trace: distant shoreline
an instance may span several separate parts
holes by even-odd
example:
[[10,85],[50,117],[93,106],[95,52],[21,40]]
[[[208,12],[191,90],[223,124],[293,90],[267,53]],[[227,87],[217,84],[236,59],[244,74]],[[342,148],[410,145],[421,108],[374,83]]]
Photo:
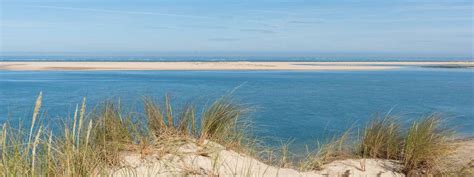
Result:
[[386,59],[356,58],[327,58],[297,57],[227,57],[57,57],[4,57],[0,56],[0,62],[474,62],[474,59],[467,58],[445,59],[442,58],[438,59],[421,58],[421,59],[414,58]]
[[17,62],[9,61],[0,61],[0,70],[22,70],[31,71],[35,70],[42,71],[67,70],[95,71],[100,70],[196,70],[194,71],[203,70],[290,70],[323,71],[347,71],[380,70],[401,69],[411,67],[449,68],[474,68],[474,62],[469,61],[457,62],[409,62],[405,61],[395,62],[369,62],[365,61],[361,62],[281,62],[277,61],[267,62],[226,61],[206,62],[174,62],[168,61],[150,62],[126,62],[122,61],[116,62],[77,62],[79,61],[67,62],[37,61],[28,62],[28,61]]

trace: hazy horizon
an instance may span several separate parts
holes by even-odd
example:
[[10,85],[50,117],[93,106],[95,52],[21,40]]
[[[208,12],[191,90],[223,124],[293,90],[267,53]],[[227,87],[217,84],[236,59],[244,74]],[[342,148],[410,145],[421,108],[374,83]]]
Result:
[[214,57],[229,58],[241,58],[252,59],[262,57],[266,57],[285,58],[289,59],[296,58],[314,58],[341,59],[341,58],[358,60],[356,59],[415,59],[419,58],[424,59],[434,59],[457,60],[474,60],[473,55],[440,54],[426,53],[407,54],[376,52],[371,53],[365,52],[308,52],[304,51],[290,52],[264,52],[260,51],[256,52],[246,52],[222,51],[218,52],[208,51],[164,52],[153,52],[145,51],[143,52],[0,52],[0,59],[10,58],[11,57],[24,58],[41,57],[39,58],[58,57],[79,57],[88,58],[113,57],[122,58],[133,57],[137,58],[144,57],[142,58],[177,57],[200,57],[204,58],[208,57],[210,58]]

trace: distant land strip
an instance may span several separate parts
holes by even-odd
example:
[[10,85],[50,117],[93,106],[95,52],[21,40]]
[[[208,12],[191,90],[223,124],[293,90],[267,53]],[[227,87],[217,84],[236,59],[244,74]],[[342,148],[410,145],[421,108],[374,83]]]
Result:
[[85,71],[104,70],[204,70],[285,70],[330,71],[385,70],[406,68],[413,67],[451,68],[474,68],[474,62],[467,61],[463,62],[245,62],[241,61],[217,62],[40,62],[37,61],[33,62],[0,62],[0,70],[24,70],[28,71],[71,70],[81,70]]

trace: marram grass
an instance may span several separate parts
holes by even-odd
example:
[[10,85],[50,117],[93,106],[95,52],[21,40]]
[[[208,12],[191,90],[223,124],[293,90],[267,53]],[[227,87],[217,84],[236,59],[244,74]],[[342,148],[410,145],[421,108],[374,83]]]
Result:
[[81,107],[77,106],[71,122],[61,126],[63,130],[55,134],[38,120],[41,112],[42,94],[40,93],[36,102],[29,131],[10,127],[8,123],[3,123],[0,139],[1,143],[0,147],[1,155],[0,172],[5,176],[99,176],[109,174],[111,167],[119,165],[120,152],[135,150],[144,155],[148,154],[151,148],[162,149],[163,153],[169,153],[184,141],[190,141],[194,139],[210,140],[221,143],[237,150],[244,146],[243,142],[249,142],[244,132],[247,125],[241,119],[246,110],[243,106],[238,105],[226,97],[219,99],[208,108],[203,110],[204,114],[198,123],[194,106],[186,106],[181,113],[174,113],[169,97],[165,97],[165,105],[160,105],[148,98],[144,99],[144,110],[142,115],[135,112],[123,112],[120,104],[116,104],[107,101],[101,104],[94,110],[88,114],[86,110],[86,101],[85,97]]
[[337,136],[333,136],[329,141],[321,142],[323,143],[318,142],[316,150],[307,150],[306,156],[299,164],[299,169],[304,170],[321,170],[322,166],[333,161],[338,160],[353,158],[353,153],[350,148],[349,141],[351,130],[350,129]]
[[288,168],[297,168],[301,170],[318,170],[332,161],[350,158],[379,158],[395,160],[401,163],[406,174],[415,175],[421,171],[436,172],[443,171],[437,167],[438,161],[452,151],[448,141],[453,137],[453,132],[441,126],[441,117],[437,115],[430,115],[413,122],[409,128],[404,129],[396,118],[389,116],[375,118],[367,124],[359,135],[354,136],[350,129],[324,143],[318,143],[316,149],[308,149],[305,157],[297,163],[289,149],[291,141],[282,144],[279,150],[262,147],[258,140],[249,135],[249,123],[242,117],[248,112],[248,108],[235,102],[228,96],[220,98],[203,110],[201,116],[197,117],[195,105],[188,105],[179,110],[173,108],[169,97],[165,97],[164,104],[159,104],[150,98],[143,99],[143,112],[123,111],[121,105],[108,101],[104,102],[91,111],[86,111],[86,98],[81,105],[76,106],[71,122],[62,125],[63,129],[55,133],[41,121],[42,92],[37,99],[31,119],[31,126],[26,130],[20,126],[14,128],[7,123],[3,123],[0,135],[0,172],[5,176],[96,176],[109,175],[112,168],[118,166],[120,162],[120,153],[124,151],[135,151],[145,156],[155,152],[161,155],[168,153],[174,153],[176,148],[187,142],[193,142],[202,143],[208,140],[221,144],[228,148],[251,155],[255,157],[278,166]]
[[396,118],[388,115],[383,117],[377,116],[368,123],[362,133],[358,152],[362,157],[367,158],[377,158],[394,159],[399,158],[401,147],[403,143],[403,139],[400,128],[401,127]]
[[451,138],[453,134],[453,131],[441,126],[441,120],[440,115],[434,114],[428,116],[421,120],[413,123],[409,129],[404,142],[401,159],[406,173],[416,175],[421,170],[430,172],[431,171],[442,171],[442,169],[438,169],[437,165],[443,156],[449,153],[453,148],[448,142]]
[[356,152],[361,158],[377,158],[390,159],[400,161],[403,167],[402,171],[411,176],[416,176],[422,173],[443,173],[443,169],[438,168],[439,161],[453,151],[454,147],[450,145],[449,141],[454,139],[454,131],[442,126],[442,117],[438,114],[431,114],[411,123],[411,124],[404,134],[398,119],[390,116],[381,117],[377,117],[367,124],[360,138],[358,148]]

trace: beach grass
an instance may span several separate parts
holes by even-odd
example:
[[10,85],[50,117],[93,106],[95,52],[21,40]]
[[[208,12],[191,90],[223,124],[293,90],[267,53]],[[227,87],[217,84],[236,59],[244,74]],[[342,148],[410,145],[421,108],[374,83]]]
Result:
[[377,115],[367,124],[362,133],[358,149],[357,151],[361,157],[368,158],[375,158],[396,159],[400,157],[398,157],[401,153],[401,149],[400,147],[403,143],[403,136],[401,132],[401,125],[397,122],[397,118],[387,115],[382,117]]
[[81,106],[77,106],[71,122],[60,126],[63,130],[53,135],[53,131],[48,129],[49,125],[43,125],[39,118],[41,113],[42,97],[41,92],[37,99],[33,114],[29,131],[24,131],[22,127],[14,128],[7,123],[3,124],[2,131],[0,135],[1,145],[1,157],[0,172],[6,176],[90,176],[108,174],[111,167],[120,165],[120,153],[126,151],[136,151],[141,154],[146,155],[155,149],[161,149],[162,154],[172,152],[178,146],[193,140],[206,141],[214,141],[236,150],[244,146],[246,136],[244,132],[246,125],[241,119],[246,109],[240,105],[235,104],[226,97],[217,100],[209,108],[205,109],[200,123],[197,120],[194,106],[186,106],[180,114],[173,115],[170,99],[166,95],[164,106],[157,104],[150,98],[144,99],[144,112],[143,117],[133,112],[123,112],[121,105],[108,101],[101,104],[88,114],[86,110],[86,98]]
[[279,152],[278,156],[279,158],[278,163],[277,161],[279,167],[283,168],[287,168],[292,166],[293,165],[291,157],[292,157],[292,155],[290,151],[290,146],[293,142],[295,140],[290,140],[286,141],[281,141],[280,144]]
[[242,131],[248,129],[248,124],[240,119],[242,115],[246,113],[247,109],[240,105],[233,102],[230,98],[226,97],[222,97],[216,101],[203,113],[201,121],[201,128],[199,136],[199,141],[201,142],[206,139],[212,140],[227,146],[233,146],[237,147],[241,146],[246,137],[247,132]]
[[[409,127],[405,130],[400,122],[400,118],[388,115],[382,116],[376,116],[366,124],[361,133],[354,135],[352,129],[348,129],[340,135],[322,143],[317,143],[317,150],[307,152],[305,157],[300,162],[298,168],[302,170],[321,170],[325,164],[338,160],[354,158],[360,158],[364,159],[368,158],[385,159],[397,161],[402,165],[401,171],[410,176],[430,175],[437,174],[437,175],[451,173],[439,166],[442,159],[454,151],[456,147],[452,146],[450,142],[455,138],[455,131],[442,126],[443,118],[438,114],[431,114],[422,117],[412,122]],[[361,160],[361,168],[365,166]]]
[[[0,147],[1,155],[0,172],[6,176],[92,176],[109,175],[113,169],[120,166],[121,154],[125,152],[135,152],[145,157],[151,154],[162,156],[166,154],[179,153],[176,149],[185,144],[191,142],[201,146],[209,142],[217,143],[228,149],[251,156],[281,168],[296,168],[303,171],[320,170],[327,164],[334,161],[352,158],[374,158],[395,160],[401,164],[403,173],[411,175],[444,172],[437,165],[439,161],[453,150],[449,143],[455,132],[442,126],[442,118],[438,113],[423,117],[411,123],[409,127],[404,129],[399,118],[391,116],[377,116],[365,125],[361,133],[355,134],[352,128],[326,141],[317,144],[315,149],[308,148],[304,158],[296,158],[290,149],[292,141],[282,141],[280,149],[273,149],[263,145],[258,138],[251,136],[250,123],[244,117],[250,111],[247,107],[234,101],[228,96],[221,97],[203,109],[201,114],[197,114],[196,107],[192,105],[186,105],[181,109],[174,109],[169,97],[165,95],[163,104],[159,104],[152,98],[147,97],[143,99],[143,112],[124,111],[120,102],[104,101],[89,112],[86,108],[86,98],[81,104],[76,106],[72,119],[61,125],[60,131],[54,131],[41,119],[42,94],[40,93],[36,101],[30,125],[13,127],[7,122],[3,124],[0,136]],[[205,152],[199,152],[201,155],[216,159]],[[197,174],[196,170],[189,168],[189,174]],[[208,174],[218,174],[217,168]]]
[[308,170],[321,170],[324,165],[334,161],[344,159],[353,158],[353,151],[350,147],[349,142],[350,134],[352,129],[348,129],[348,130],[344,132],[338,136],[334,136],[330,139],[326,141],[317,143],[317,148],[314,150],[306,150],[308,151],[304,159],[299,162],[299,169],[307,171]]
[[444,173],[444,169],[440,168],[438,165],[442,159],[451,153],[455,147],[451,146],[450,142],[454,139],[455,132],[451,129],[442,126],[443,119],[440,114],[431,114],[422,117],[417,120],[412,122],[406,132],[404,133],[399,119],[392,116],[381,117],[377,116],[370,122],[366,126],[360,138],[357,153],[360,157],[367,158],[378,158],[395,160],[400,161],[403,167],[402,171],[410,176],[414,176],[426,174],[440,174]]
[[404,172],[413,176],[417,175],[421,172],[427,172],[427,173],[439,171],[444,171],[442,169],[437,168],[437,164],[439,164],[442,159],[442,157],[450,153],[454,147],[451,146],[449,142],[452,138],[454,133],[453,131],[442,126],[442,120],[439,114],[433,114],[425,117],[419,121],[413,122],[407,133],[402,150],[402,154],[401,161],[403,162]]

